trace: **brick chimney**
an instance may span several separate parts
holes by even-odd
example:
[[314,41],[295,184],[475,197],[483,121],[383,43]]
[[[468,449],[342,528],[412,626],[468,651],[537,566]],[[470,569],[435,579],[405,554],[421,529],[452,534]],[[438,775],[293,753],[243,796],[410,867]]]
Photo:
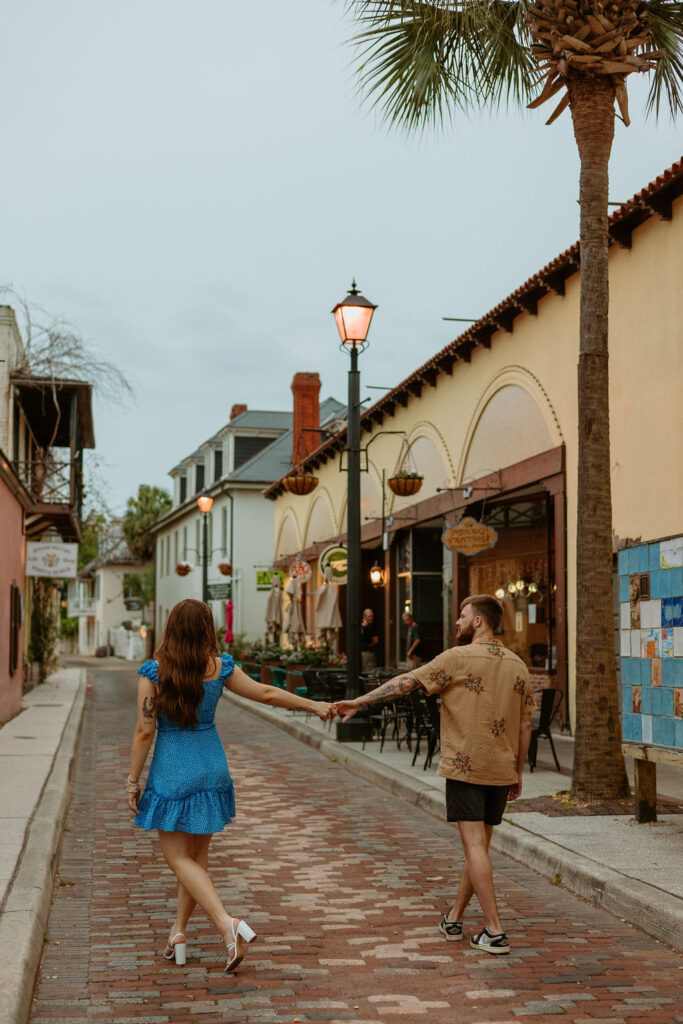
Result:
[[294,375],[291,386],[293,394],[293,420],[292,427],[293,437],[292,460],[295,465],[320,445],[320,435],[316,432],[320,426],[319,411],[319,393],[321,385],[318,373],[311,373],[301,372]]
[[233,404],[230,414],[230,421],[247,411],[247,404]]

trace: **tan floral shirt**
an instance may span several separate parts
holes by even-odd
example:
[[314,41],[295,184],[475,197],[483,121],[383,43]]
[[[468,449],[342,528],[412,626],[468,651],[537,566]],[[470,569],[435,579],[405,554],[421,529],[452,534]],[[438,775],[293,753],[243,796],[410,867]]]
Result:
[[506,649],[498,639],[478,638],[468,645],[451,648],[411,673],[428,693],[441,695],[441,753],[438,774],[447,778],[488,785],[510,785],[517,781],[516,765],[521,717],[530,713],[534,703],[531,693],[527,667],[518,656]]

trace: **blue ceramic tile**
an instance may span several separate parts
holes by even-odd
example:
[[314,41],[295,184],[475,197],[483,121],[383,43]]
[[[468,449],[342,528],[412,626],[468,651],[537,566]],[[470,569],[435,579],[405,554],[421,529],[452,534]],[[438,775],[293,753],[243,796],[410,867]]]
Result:
[[648,715],[641,715],[642,729],[642,742],[647,743],[652,743],[652,717]]
[[628,575],[621,575],[619,579],[619,596],[620,602],[625,603],[630,602],[629,579]]
[[633,547],[628,549],[628,561],[629,573],[633,574],[639,571],[637,567],[637,548]]
[[669,569],[667,570],[660,570],[659,574],[660,578],[660,588],[661,592],[660,596],[663,598],[668,598],[672,596],[673,576],[674,570]]
[[674,746],[679,749],[683,749],[683,719],[674,719]]
[[664,686],[671,686],[675,685],[676,679],[676,658],[662,658],[662,682]]
[[661,709],[660,714],[667,716],[673,716],[674,711],[673,690],[672,688],[667,688],[661,687]]
[[658,688],[646,688],[641,691],[641,705],[642,713],[648,715],[653,713],[653,694],[658,692]]
[[632,737],[632,724],[633,714],[624,714],[622,717],[622,735],[624,740],[630,740]]
[[640,742],[642,741],[642,715],[638,714],[633,714],[631,717],[631,738],[633,741]]
[[669,597],[661,600],[661,627],[672,627],[674,624],[673,620],[674,616],[674,599]]
[[660,547],[659,543],[649,545],[649,567],[651,571],[660,569]]
[[666,746],[672,746],[674,741],[674,718],[653,718],[653,743]]
[[640,684],[643,686],[647,686],[651,685],[651,670],[652,659],[645,658],[639,659],[640,665]]
[[[629,549],[623,549],[619,551],[618,557],[619,575],[629,574]],[[657,564],[654,568],[659,568],[659,553],[657,559]]]
[[632,703],[632,687],[628,685],[621,687],[622,693],[622,706],[623,710],[627,712],[631,709]]
[[650,572],[650,593],[651,599],[657,599],[661,598],[661,579],[662,571],[660,570]]
[[671,571],[672,587],[672,596],[683,596],[683,567],[678,567],[668,571]]
[[674,670],[674,681],[676,685],[683,686],[683,658],[674,658],[673,662]]
[[646,713],[650,713],[654,715],[661,715],[661,688],[655,687],[650,690],[651,697],[649,702],[650,706]]

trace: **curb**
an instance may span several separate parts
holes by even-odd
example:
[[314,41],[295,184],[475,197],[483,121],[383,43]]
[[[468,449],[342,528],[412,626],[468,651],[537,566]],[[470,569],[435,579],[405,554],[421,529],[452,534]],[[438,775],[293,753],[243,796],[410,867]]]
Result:
[[[585,856],[566,849],[558,844],[509,821],[504,822],[494,830],[491,846],[497,851],[530,868],[551,881],[633,925],[658,940],[678,951],[683,950],[683,900],[636,879],[632,879]],[[346,748],[335,740],[314,734],[294,721],[244,698],[225,692],[226,699],[265,720],[371,783],[386,789],[396,796],[418,807],[441,821],[445,820],[443,800],[431,787],[426,787],[409,775],[376,762],[359,751]]]
[[40,963],[51,905],[54,880],[59,860],[64,823],[71,796],[71,781],[85,698],[86,671],[83,667],[77,692],[62,733],[52,765],[30,823],[17,870],[8,893],[0,922],[0,1020],[20,1024],[25,1024],[29,1018],[36,976]]

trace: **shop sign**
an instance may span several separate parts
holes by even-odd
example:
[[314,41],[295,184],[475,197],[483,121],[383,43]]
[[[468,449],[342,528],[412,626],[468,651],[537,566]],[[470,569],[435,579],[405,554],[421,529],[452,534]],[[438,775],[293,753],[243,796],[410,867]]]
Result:
[[291,578],[300,583],[304,584],[312,577],[312,570],[310,564],[305,561],[295,561],[290,567],[289,571]]
[[346,547],[342,545],[332,545],[324,550],[319,557],[319,568],[322,575],[328,565],[332,568],[333,576],[333,582],[338,585],[345,585],[347,581],[348,551]]
[[449,549],[467,556],[471,556],[496,546],[498,535],[495,529],[471,517],[466,517],[455,526],[448,529],[442,534],[442,542]]
[[232,596],[232,583],[230,582],[222,583],[208,584],[208,596],[209,600],[226,600]]
[[77,574],[78,543],[54,542],[26,542],[26,558],[25,575],[33,577],[75,578]]
[[281,588],[284,587],[284,581],[285,575],[282,570],[257,570],[256,575],[256,588],[258,591],[271,589],[273,579],[277,576],[280,580],[280,584]]

